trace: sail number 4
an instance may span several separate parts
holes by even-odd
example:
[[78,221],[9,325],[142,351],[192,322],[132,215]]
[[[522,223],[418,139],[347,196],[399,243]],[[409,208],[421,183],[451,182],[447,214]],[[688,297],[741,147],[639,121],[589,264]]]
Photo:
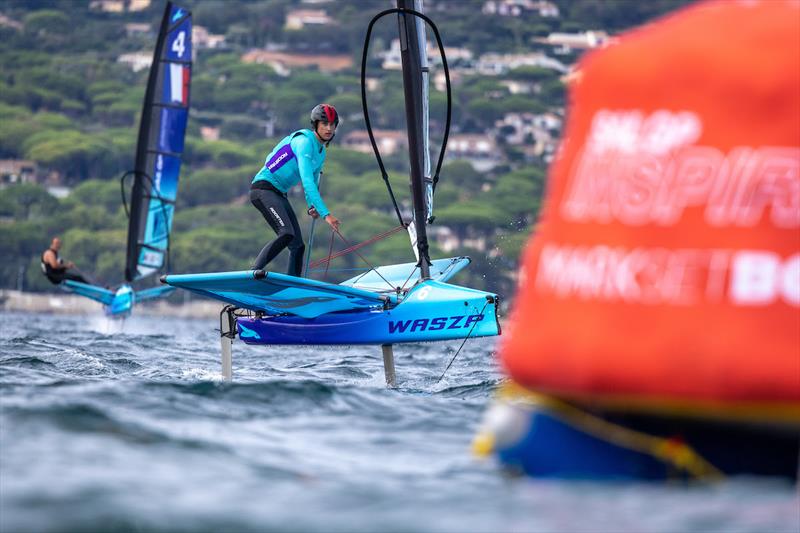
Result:
[[178,57],[182,58],[183,55],[186,49],[185,44],[185,37],[186,31],[180,31],[173,42],[171,48],[172,51],[177,53]]

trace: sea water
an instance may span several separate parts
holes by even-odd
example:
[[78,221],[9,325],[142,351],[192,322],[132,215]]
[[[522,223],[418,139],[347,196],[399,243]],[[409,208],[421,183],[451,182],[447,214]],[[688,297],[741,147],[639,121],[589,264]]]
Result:
[[0,313],[0,531],[400,531],[464,532],[607,531],[654,532],[702,531],[727,532],[800,532],[800,507],[797,489],[788,482],[742,478],[711,485],[564,482],[504,477],[493,460],[480,460],[470,455],[470,443],[485,408],[502,376],[495,359],[495,339],[470,339],[441,382],[437,380],[461,342],[396,346],[398,389],[385,388],[380,347],[250,347],[234,342],[234,383],[221,381],[218,324],[213,320],[137,316],[110,327],[106,318]]

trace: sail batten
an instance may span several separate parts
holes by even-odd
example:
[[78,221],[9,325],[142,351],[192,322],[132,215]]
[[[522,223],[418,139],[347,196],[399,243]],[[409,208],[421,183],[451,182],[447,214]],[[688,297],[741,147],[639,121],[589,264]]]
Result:
[[192,62],[191,12],[167,2],[160,28],[145,94],[138,138],[128,235],[127,256],[124,276],[128,282],[140,279],[168,267],[169,238],[171,229],[189,111]]

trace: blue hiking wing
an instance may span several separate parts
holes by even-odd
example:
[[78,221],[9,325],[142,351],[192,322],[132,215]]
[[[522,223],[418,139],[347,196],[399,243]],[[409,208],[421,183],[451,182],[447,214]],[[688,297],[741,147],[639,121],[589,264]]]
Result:
[[[342,286],[347,286],[370,291],[394,291],[397,287],[410,288],[419,280],[420,270],[415,263],[406,263],[393,265],[383,266],[356,276],[341,283]],[[470,257],[463,256],[457,257],[433,260],[430,269],[431,279],[443,282],[447,281],[471,262]]]
[[271,315],[290,314],[305,318],[313,318],[333,312],[377,308],[396,303],[397,299],[395,295],[382,295],[357,288],[344,286],[271,272],[257,270],[198,274],[168,275],[162,277],[162,281],[172,286],[182,288],[198,294],[254,311],[262,311]]
[[97,286],[69,280],[66,280],[60,285],[69,291],[99,302],[107,306],[111,304],[114,299],[115,293],[107,289]]
[[135,301],[143,301],[152,299],[156,299],[167,295],[171,293],[175,290],[175,287],[169,286],[162,286],[160,287],[156,287],[135,292]]

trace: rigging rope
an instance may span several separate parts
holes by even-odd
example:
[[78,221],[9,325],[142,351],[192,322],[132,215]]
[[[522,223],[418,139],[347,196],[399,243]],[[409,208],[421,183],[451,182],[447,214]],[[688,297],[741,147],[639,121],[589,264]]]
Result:
[[330,258],[332,254],[334,242],[334,233],[332,230],[331,235],[329,247],[328,256],[329,259],[326,262],[325,270],[323,274],[323,279],[327,279],[328,270],[330,265]]
[[390,236],[406,228],[403,226],[398,226],[396,227],[378,234],[362,242],[336,252],[336,253],[329,252],[328,256],[309,263],[309,268],[315,268],[328,263],[332,260],[352,252],[356,250]]
[[401,289],[405,289],[406,285],[413,275],[417,270],[419,267],[419,265],[415,265],[415,267],[413,268],[404,282],[401,287]]
[[[449,70],[443,44],[437,27],[431,19],[422,13],[411,9],[403,8],[396,8],[381,11],[370,21],[366,33],[362,56],[361,69],[361,97],[365,123],[369,138],[382,176],[390,196],[400,225],[355,245],[351,245],[343,235],[337,230],[333,230],[329,252],[327,257],[310,263],[311,246],[309,246],[309,255],[306,262],[305,273],[310,269],[325,265],[324,277],[327,277],[328,269],[331,260],[340,257],[349,253],[354,252],[393,289],[398,289],[382,276],[376,268],[358,252],[358,249],[391,235],[407,227],[407,223],[403,219],[389,180],[388,174],[379,151],[373,132],[369,115],[366,93],[366,67],[369,45],[374,24],[382,17],[394,13],[401,15],[411,15],[421,19],[430,26],[433,31],[442,59],[442,63],[445,76],[447,99],[445,130],[441,149],[432,181],[432,188],[435,192],[444,158],[451,125],[452,105],[452,97]],[[337,234],[348,247],[334,254],[332,250],[333,244],[333,233]],[[403,289],[414,274],[416,267],[402,285]],[[313,239],[313,223],[312,221],[311,239]]]
[[[310,267],[310,261],[313,248],[314,237],[315,233],[315,229],[317,218],[312,218],[310,229],[310,235],[308,245],[308,252],[302,274],[303,277],[306,277]],[[318,192],[322,193],[321,192],[321,184],[322,178],[324,174],[321,170],[319,179],[317,183]],[[327,276],[327,267],[325,272]]]
[[[453,357],[439,378],[436,383],[438,384],[442,379],[453,363],[463,347],[473,332],[479,321],[475,321],[472,327],[464,339]],[[495,299],[491,297],[487,297],[487,300],[479,314],[481,316],[483,316],[485,310],[489,303],[492,303]]]
[[384,165],[373,133],[369,116],[366,94],[366,66],[371,35],[374,24],[381,18],[391,13],[408,14],[420,18],[430,26],[434,33],[440,53],[445,76],[447,99],[446,122],[442,146],[432,181],[432,186],[434,193],[439,179],[440,170],[443,162],[451,124],[451,87],[449,70],[443,44],[437,26],[429,17],[417,11],[405,8],[392,8],[379,13],[369,22],[363,49],[361,67],[361,92],[362,104],[366,128],[384,181],[387,187],[400,223],[404,224]]
[[358,247],[351,245],[349,241],[344,237],[338,229],[333,229],[332,227],[334,233],[340,237],[344,243],[364,261],[370,268],[370,270],[374,270],[375,272],[390,288],[395,289],[395,287],[380,273],[378,269],[367,260],[362,254],[358,252]]

